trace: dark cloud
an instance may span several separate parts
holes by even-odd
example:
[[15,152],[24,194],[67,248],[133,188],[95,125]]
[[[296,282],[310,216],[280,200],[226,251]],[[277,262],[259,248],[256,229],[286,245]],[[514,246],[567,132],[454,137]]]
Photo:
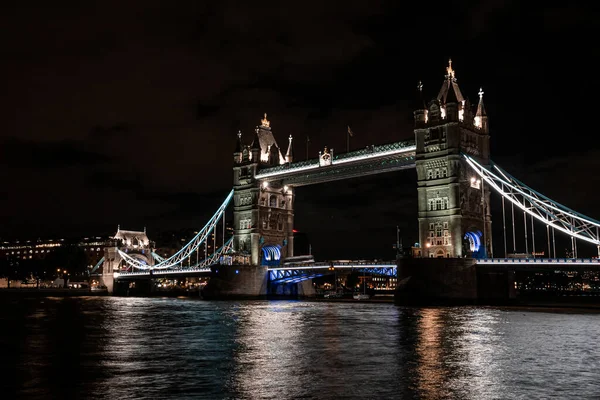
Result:
[[68,139],[51,142],[36,142],[29,140],[21,140],[17,138],[9,138],[0,143],[0,149],[2,149],[2,162],[6,168],[18,167],[39,168],[58,168],[74,166],[87,166],[107,163],[111,161],[113,157],[103,154],[97,153],[92,150],[86,149],[83,143],[73,140]]
[[[277,140],[282,143],[293,133],[296,159],[306,158],[305,138],[310,135],[309,155],[313,156],[326,145],[341,152],[346,146],[346,125],[353,129],[352,148],[412,138],[412,99],[420,79],[428,99],[437,95],[448,58],[452,58],[463,93],[473,101],[483,86],[491,130],[492,158],[531,186],[565,204],[594,214],[592,196],[576,196],[594,167],[600,140],[589,126],[600,82],[590,51],[595,45],[595,13],[574,2],[543,7],[507,0],[405,4],[386,1],[350,1],[341,5],[324,1],[247,3],[230,1],[210,2],[108,2],[71,5],[15,3],[0,15],[3,76],[8,77],[0,97],[7,115],[0,136],[3,188],[0,192],[0,216],[9,223],[3,224],[0,236],[95,232],[127,224],[157,229],[195,226],[230,190],[232,153],[238,129],[247,143],[264,112],[268,113]],[[314,235],[347,237],[329,248],[332,256],[349,243],[361,255],[396,238],[393,226],[403,223],[408,236],[416,237],[416,185],[411,172],[405,172],[299,189],[296,215],[299,226]]]

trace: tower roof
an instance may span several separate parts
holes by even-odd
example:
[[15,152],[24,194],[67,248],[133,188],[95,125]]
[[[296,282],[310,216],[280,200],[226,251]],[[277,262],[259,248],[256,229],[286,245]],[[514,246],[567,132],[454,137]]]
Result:
[[[149,241],[145,231],[138,231],[120,230],[120,225],[118,230],[112,238],[114,239],[123,240],[129,243],[137,243],[145,245],[148,245]],[[133,241],[136,240],[137,242]]]
[[274,144],[276,147],[278,152],[280,165],[286,161],[282,155],[271,130],[270,123],[267,119],[267,115],[265,112],[264,117],[261,121],[261,125],[256,128],[256,135],[252,147],[260,146],[261,154],[261,160],[266,162],[268,159],[268,155],[269,147]]
[[464,98],[457,83],[455,72],[452,68],[452,61],[450,58],[448,67],[446,67],[446,72],[445,79],[443,83],[437,98],[442,104],[449,102],[463,102]]

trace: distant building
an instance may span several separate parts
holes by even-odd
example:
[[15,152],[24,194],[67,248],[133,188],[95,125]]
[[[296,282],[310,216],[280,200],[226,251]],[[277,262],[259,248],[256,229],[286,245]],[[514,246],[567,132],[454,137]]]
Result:
[[52,240],[54,239],[46,240],[37,239],[39,240],[33,241],[29,240],[23,241],[18,240],[11,242],[6,241],[0,244],[0,257],[4,259],[22,260],[43,259],[58,248],[64,245],[64,239]]
[[64,239],[50,239],[24,240],[26,241],[16,240],[11,242],[5,241],[0,244],[0,259],[15,261],[43,260],[52,253],[65,246],[70,245],[75,245],[81,248],[85,253],[87,260],[87,265],[94,265],[102,258],[104,247],[109,246],[114,242],[107,237],[86,237],[80,239],[67,241]]

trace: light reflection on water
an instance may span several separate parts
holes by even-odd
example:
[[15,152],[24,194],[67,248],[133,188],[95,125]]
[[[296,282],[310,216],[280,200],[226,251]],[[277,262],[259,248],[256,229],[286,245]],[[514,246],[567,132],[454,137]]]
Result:
[[598,348],[600,315],[468,307],[426,308],[403,308],[388,304],[275,301],[213,302],[185,299],[95,297],[80,298],[3,301],[0,316],[1,375],[12,398],[102,398],[123,400],[132,398],[279,399],[378,399],[415,398],[429,399],[600,398],[600,352]]

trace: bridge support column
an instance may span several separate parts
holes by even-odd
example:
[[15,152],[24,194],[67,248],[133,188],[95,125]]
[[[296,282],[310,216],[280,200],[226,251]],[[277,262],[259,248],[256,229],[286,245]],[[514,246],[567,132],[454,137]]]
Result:
[[105,286],[107,289],[108,294],[114,294],[114,289],[115,282],[114,274],[118,269],[119,264],[121,259],[116,247],[108,247],[104,249],[104,262],[102,268],[101,284]]
[[237,265],[226,266],[224,265],[216,265],[211,268],[210,280],[202,292],[202,297],[206,299],[222,300],[229,299],[258,299],[267,297],[267,292],[268,272],[267,267],[259,266]]
[[477,300],[477,277],[474,258],[430,258],[426,259],[412,258],[403,258],[398,260],[398,284],[394,298],[397,305],[418,305],[475,304]]

